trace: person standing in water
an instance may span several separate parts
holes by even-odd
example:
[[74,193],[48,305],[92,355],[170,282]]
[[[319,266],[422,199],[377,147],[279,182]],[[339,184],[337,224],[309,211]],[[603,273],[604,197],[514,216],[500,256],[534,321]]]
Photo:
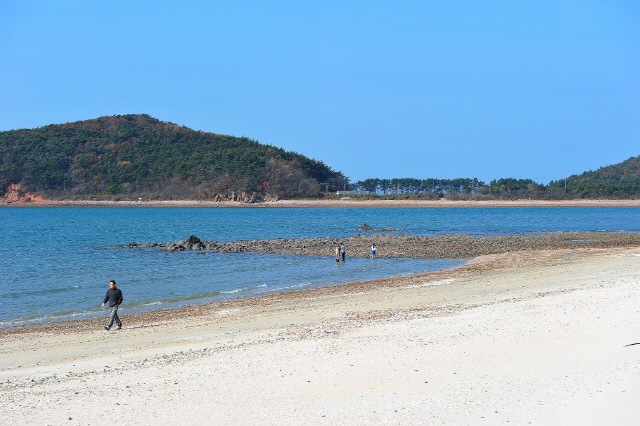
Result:
[[335,248],[336,262],[339,262],[340,260],[340,245],[337,245]]
[[116,282],[112,279],[109,284],[109,289],[106,294],[102,306],[104,307],[107,302],[109,307],[111,308],[110,319],[108,325],[104,327],[108,332],[113,325],[115,320],[116,326],[116,330],[120,330],[122,327],[121,321],[118,316],[117,312],[120,304],[122,303],[123,299],[122,291],[116,287]]
[[340,249],[343,263],[345,261],[346,249],[344,245],[342,243],[340,247]]
[[376,257],[376,253],[377,249],[375,244],[374,243],[371,247],[372,254],[372,258],[375,259]]

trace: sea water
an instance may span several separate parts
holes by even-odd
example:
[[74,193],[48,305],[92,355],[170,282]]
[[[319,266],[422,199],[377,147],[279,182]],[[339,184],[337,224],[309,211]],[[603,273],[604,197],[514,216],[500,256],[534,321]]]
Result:
[[336,263],[332,256],[269,255],[256,253],[160,252],[156,249],[125,249],[112,247],[117,244],[177,241],[194,234],[201,239],[221,241],[272,238],[332,237],[343,238],[356,233],[367,233],[353,230],[365,223],[377,228],[391,227],[405,229],[394,233],[423,234],[458,233],[476,235],[504,235],[543,231],[640,231],[640,208],[263,208],[157,207],[0,207],[0,288],[2,295],[0,306],[0,327],[34,322],[51,321],[104,315],[100,307],[110,279],[116,280],[124,295],[123,314],[144,310],[178,306],[183,304],[251,297],[277,292],[339,284],[354,281],[409,274],[447,268],[460,264],[459,260],[347,258],[346,262]]

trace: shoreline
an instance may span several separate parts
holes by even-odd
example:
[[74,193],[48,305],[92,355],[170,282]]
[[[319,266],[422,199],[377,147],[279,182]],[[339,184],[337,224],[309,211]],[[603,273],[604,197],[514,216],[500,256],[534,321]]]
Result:
[[[275,292],[271,294],[211,302],[201,302],[189,303],[176,307],[152,309],[120,315],[136,322],[150,319],[155,322],[159,318],[173,318],[197,314],[220,306],[226,309],[255,304],[270,304],[272,300],[304,298],[309,296],[318,297],[328,294],[340,295],[368,287],[385,286],[391,282],[455,275],[469,268],[475,270],[476,264],[485,265],[487,259],[502,256],[535,253],[565,252],[573,256],[583,251],[596,250],[622,250],[640,246],[640,232],[611,232],[565,231],[553,233],[539,233],[528,236],[491,236],[473,237],[466,235],[448,235],[422,236],[386,234],[382,235],[360,235],[355,239],[312,238],[230,241],[221,245],[228,247],[226,253],[260,252],[266,254],[280,254],[324,256],[334,257],[332,251],[336,241],[346,241],[350,248],[348,257],[369,257],[369,246],[372,240],[385,238],[385,248],[391,252],[384,256],[379,252],[380,258],[449,259],[465,260],[464,264],[445,269],[402,276],[385,277],[291,291]],[[49,332],[49,330],[99,328],[99,324],[104,321],[104,315],[86,318],[14,325],[0,327],[0,337],[16,333]],[[137,248],[137,246],[118,246],[124,250]]]
[[[373,279],[347,280],[338,283],[332,282],[325,285],[314,283],[302,285],[296,285],[301,289],[285,290],[279,288],[270,293],[256,295],[240,296],[214,301],[205,301],[211,297],[205,296],[199,300],[189,297],[177,302],[168,302],[168,304],[177,306],[162,307],[154,302],[150,303],[147,310],[142,305],[131,308],[134,312],[128,313],[126,309],[118,312],[121,319],[125,317],[134,321],[142,321],[142,318],[156,318],[155,312],[162,317],[172,318],[180,315],[199,312],[201,306],[208,309],[214,306],[222,306],[240,304],[248,304],[265,302],[273,298],[280,299],[279,296],[291,294],[294,299],[299,294],[304,296],[305,292],[336,287],[348,286],[360,283],[367,284],[417,275],[422,275],[453,270],[463,265],[457,265],[446,268],[405,275],[399,275],[387,276]],[[0,325],[0,339],[4,336],[19,333],[48,332],[52,330],[60,331],[66,329],[73,330],[86,328],[86,324],[94,325],[99,329],[109,311],[106,307],[101,313],[82,313],[70,314],[70,316],[79,316],[80,318],[74,319],[64,316],[34,320],[24,323],[5,325]]]
[[[509,256],[527,256],[527,263],[523,266],[539,265],[546,259],[552,258],[554,254],[560,253],[571,258],[580,258],[591,251],[599,253],[609,250],[634,250],[630,247],[617,247],[608,249],[593,248],[526,250],[485,255],[469,259],[464,264],[440,270],[402,276],[385,277],[371,280],[364,280],[335,285],[270,294],[261,296],[220,301],[189,304],[177,307],[156,309],[129,314],[120,315],[121,319],[136,323],[144,322],[170,321],[187,317],[196,317],[213,310],[236,309],[249,306],[270,306],[281,302],[329,297],[340,297],[364,291],[376,292],[382,289],[427,280],[459,279],[471,273],[498,270],[509,270],[518,269],[523,265],[509,265],[498,259]],[[101,324],[109,317],[106,313],[98,317],[19,325],[0,328],[0,339],[13,334],[35,334],[56,332],[72,333],[93,328],[101,331]],[[538,260],[531,259],[535,252],[542,258]]]
[[[473,262],[484,256],[504,255],[510,253],[555,250],[619,249],[640,246],[640,232],[611,232],[565,231],[548,233],[543,232],[520,236],[484,236],[478,237],[461,234],[420,236],[416,235],[374,234],[356,234],[346,238],[308,238],[245,240],[220,243],[216,241],[201,241],[196,238],[198,245],[186,247],[178,243],[188,244],[184,241],[172,243],[131,244],[117,247],[123,250],[135,250],[141,248],[150,248],[168,250],[167,246],[179,245],[178,251],[201,251],[204,255],[218,253],[239,253],[256,252],[266,254],[278,254],[304,256],[320,256],[333,257],[333,250],[340,241],[348,247],[348,257],[370,258],[370,245],[375,242],[378,246],[378,258],[435,259],[449,259],[464,260],[465,264],[427,273],[446,274]],[[24,324],[0,326],[0,336],[14,328],[44,330],[48,324],[61,324],[72,327],[74,323],[88,321],[92,324],[104,315],[96,316],[88,314],[89,318],[75,319],[45,319]],[[260,296],[251,296],[246,300],[274,297],[287,293],[294,294],[326,288],[339,288],[343,286],[374,285],[379,282],[392,281],[400,277],[396,276],[336,284],[302,290],[286,291],[276,291],[272,294]],[[195,299],[190,304],[185,298],[184,305],[169,308],[163,307],[143,309],[135,313],[121,315],[134,317],[156,311],[189,310],[191,306],[225,303],[243,299],[232,299],[215,302],[199,302]],[[407,276],[411,277],[425,274],[420,273]]]
[[[199,305],[122,317],[125,327],[120,332],[99,330],[107,318],[63,323],[0,334],[0,419],[37,424],[93,424],[116,419],[117,424],[174,424],[182,420],[194,424],[415,424],[426,421],[441,424],[494,424],[498,423],[535,424],[636,424],[640,417],[637,400],[640,395],[640,353],[637,302],[640,298],[640,248],[620,247],[521,251],[481,256],[456,268],[411,276],[390,278],[226,302]],[[114,402],[101,410],[94,410],[107,397]]]
[[513,201],[501,200],[473,201],[447,200],[443,199],[437,200],[355,200],[351,198],[344,198],[332,200],[283,200],[251,204],[231,201],[220,202],[187,200],[177,201],[92,201],[82,200],[50,201],[27,203],[0,203],[0,207],[218,207],[222,208],[237,207],[258,208],[275,207],[279,208],[292,207],[406,207],[443,208],[483,208],[556,207],[640,207],[640,200],[593,200],[589,199],[569,200],[517,200]]

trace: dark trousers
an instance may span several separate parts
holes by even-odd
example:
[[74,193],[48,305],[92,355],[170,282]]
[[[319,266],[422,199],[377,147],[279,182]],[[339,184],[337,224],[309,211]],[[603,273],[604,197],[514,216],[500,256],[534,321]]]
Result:
[[109,322],[108,327],[111,328],[115,320],[116,325],[121,328],[122,324],[117,314],[118,309],[119,305],[114,305],[116,306],[111,307],[110,321]]

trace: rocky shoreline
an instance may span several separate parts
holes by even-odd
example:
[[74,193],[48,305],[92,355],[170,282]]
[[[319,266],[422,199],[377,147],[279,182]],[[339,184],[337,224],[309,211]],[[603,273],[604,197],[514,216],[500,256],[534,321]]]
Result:
[[536,233],[512,236],[429,235],[425,236],[402,234],[355,234],[345,238],[325,237],[321,238],[268,239],[231,241],[225,242],[202,240],[193,235],[183,241],[160,243],[134,243],[114,246],[121,248],[158,248],[163,251],[188,251],[193,250],[206,252],[237,253],[257,252],[271,254],[283,254],[333,256],[336,245],[345,244],[348,257],[369,257],[371,253],[371,245],[376,244],[378,257],[397,258],[452,259],[467,259],[484,255],[530,250],[575,249],[593,248],[602,249],[618,247],[640,246],[640,233],[620,232],[594,232],[576,231],[570,232]]
[[559,200],[540,200],[518,199],[514,201],[506,200],[490,200],[470,201],[441,199],[437,200],[396,200],[360,199],[345,197],[337,199],[317,199],[271,200],[258,203],[245,203],[237,201],[188,200],[46,200],[39,202],[18,202],[6,201],[0,197],[0,207],[166,207],[213,207],[271,208],[318,207],[405,207],[428,208],[530,208],[541,207],[545,208],[572,207],[640,207],[640,199],[581,199]]

